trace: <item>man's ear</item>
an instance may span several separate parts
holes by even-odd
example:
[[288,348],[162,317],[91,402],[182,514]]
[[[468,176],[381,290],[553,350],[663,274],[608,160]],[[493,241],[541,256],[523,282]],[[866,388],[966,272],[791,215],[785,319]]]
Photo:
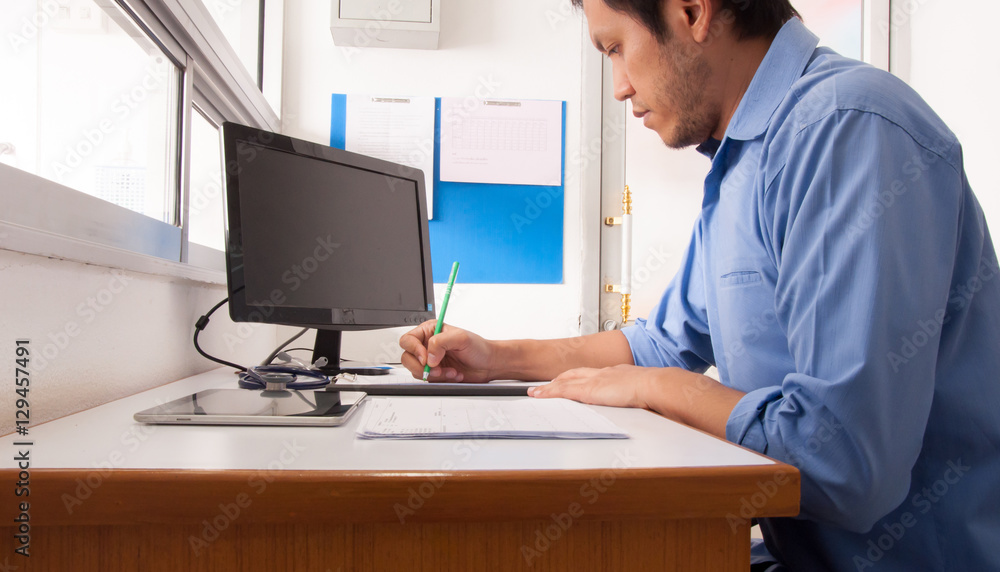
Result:
[[[672,18],[674,24],[679,24],[685,32],[697,43],[703,43],[710,39],[711,23],[716,11],[716,0],[666,0],[664,3],[665,19],[669,27]],[[681,31],[675,28],[677,32]]]

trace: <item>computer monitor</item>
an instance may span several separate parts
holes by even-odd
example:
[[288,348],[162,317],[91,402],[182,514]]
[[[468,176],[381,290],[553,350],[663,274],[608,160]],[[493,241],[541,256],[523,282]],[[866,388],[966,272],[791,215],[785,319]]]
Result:
[[424,182],[422,171],[394,163],[237,124],[227,122],[222,126],[227,220],[226,231],[226,258],[230,316],[236,322],[258,322],[317,328],[313,364],[320,357],[327,357],[326,373],[339,372],[341,331],[415,325],[434,317],[433,283]]

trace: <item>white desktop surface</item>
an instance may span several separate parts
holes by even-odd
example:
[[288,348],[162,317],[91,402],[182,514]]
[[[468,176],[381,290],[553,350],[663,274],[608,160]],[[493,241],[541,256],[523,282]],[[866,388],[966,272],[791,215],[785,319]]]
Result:
[[[31,441],[32,469],[111,469],[301,470],[391,471],[569,470],[573,469],[753,466],[774,464],[770,459],[644,410],[590,406],[631,434],[627,440],[504,440],[494,439],[428,440],[361,440],[354,436],[364,410],[360,410],[341,427],[273,427],[149,425],[133,421],[134,413],[201,390],[222,387],[236,388],[236,377],[226,368],[192,377],[37,426],[31,426],[27,438],[14,434],[3,437],[10,451],[15,441]],[[17,465],[8,454],[0,467],[13,468]],[[394,399],[429,399],[424,397],[398,397]],[[507,397],[486,397],[482,399],[516,399]]]

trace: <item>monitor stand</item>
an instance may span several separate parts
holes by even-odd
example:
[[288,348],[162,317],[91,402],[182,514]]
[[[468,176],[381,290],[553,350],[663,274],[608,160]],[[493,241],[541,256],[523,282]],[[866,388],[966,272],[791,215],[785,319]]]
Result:
[[317,369],[327,375],[336,375],[342,373],[353,373],[361,375],[387,375],[391,370],[383,368],[346,368],[340,367],[341,359],[341,351],[342,331],[336,330],[317,329],[312,359],[313,364],[321,357],[326,357],[328,364]]

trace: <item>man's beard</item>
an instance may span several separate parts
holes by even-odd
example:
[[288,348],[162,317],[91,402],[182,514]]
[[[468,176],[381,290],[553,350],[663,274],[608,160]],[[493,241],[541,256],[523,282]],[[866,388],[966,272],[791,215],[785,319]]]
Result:
[[[669,85],[662,85],[657,99],[667,101],[676,112],[677,122],[671,132],[660,137],[668,147],[678,149],[700,144],[709,138],[719,119],[718,113],[713,114],[710,107],[705,104],[708,93],[708,84],[713,72],[699,52],[685,54],[678,41],[669,41],[661,49],[661,61],[671,70],[674,81]],[[692,46],[691,50],[699,50],[698,46]]]

